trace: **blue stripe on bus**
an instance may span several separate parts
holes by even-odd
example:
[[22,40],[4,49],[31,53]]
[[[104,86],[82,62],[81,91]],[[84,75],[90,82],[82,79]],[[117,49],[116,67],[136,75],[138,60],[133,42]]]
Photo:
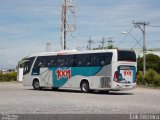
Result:
[[133,82],[136,82],[136,67],[134,67],[133,70]]
[[[57,68],[50,68],[48,69],[52,71],[53,81],[53,87],[61,87],[70,79],[68,78],[69,76],[64,76],[65,75],[64,74],[66,75],[67,73],[61,73],[63,76],[60,76],[60,78],[57,77],[59,76],[55,73],[59,70],[60,71],[64,71],[62,72],[69,70],[70,70],[70,72],[71,74],[70,75],[71,78],[78,75],[89,77],[87,76],[93,76],[97,74],[102,68],[103,67],[61,67]],[[69,73],[69,72],[68,72],[68,75]]]

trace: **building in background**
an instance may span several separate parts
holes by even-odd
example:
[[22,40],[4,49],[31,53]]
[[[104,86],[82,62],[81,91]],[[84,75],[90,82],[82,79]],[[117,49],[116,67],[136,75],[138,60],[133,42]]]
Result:
[[[146,51],[146,54],[152,54],[156,55],[160,57],[160,50],[156,49],[158,50],[150,50]],[[142,49],[136,49],[133,51],[135,51],[137,58],[142,57],[143,57],[143,53]]]
[[17,72],[16,69],[0,69],[0,74],[5,74],[15,72]]

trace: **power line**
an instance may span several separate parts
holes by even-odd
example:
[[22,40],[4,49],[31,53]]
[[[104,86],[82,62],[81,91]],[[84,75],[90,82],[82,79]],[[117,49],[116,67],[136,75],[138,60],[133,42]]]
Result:
[[143,73],[145,77],[146,69],[146,54],[145,56],[146,48],[146,26],[150,24],[149,23],[140,21],[141,22],[134,22],[133,20],[133,23],[135,27],[135,28],[139,28],[142,32],[143,36]]
[[138,41],[137,42],[131,49],[134,49],[138,44],[142,47],[140,44],[140,41],[143,40],[143,37]]
[[124,37],[126,38],[124,38],[116,45],[119,46],[122,42],[123,44],[124,40],[126,40],[126,39],[132,31],[134,27],[134,24],[128,33],[127,31],[128,34]]
[[157,21],[158,20],[159,22],[160,18],[159,16],[158,18],[154,18],[149,21],[149,23],[154,22],[152,21]]
[[154,27],[160,27],[160,26],[157,26],[149,25],[147,26]]

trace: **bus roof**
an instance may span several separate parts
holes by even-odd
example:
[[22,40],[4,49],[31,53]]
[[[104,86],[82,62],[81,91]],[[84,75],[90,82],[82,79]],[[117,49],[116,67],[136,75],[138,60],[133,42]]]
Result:
[[29,56],[29,57],[42,56],[58,55],[63,55],[76,54],[80,54],[91,53],[95,53],[108,52],[113,52],[118,50],[116,49],[108,49],[106,50],[85,50],[81,51],[73,50],[68,50],[56,52],[48,52],[36,53]]

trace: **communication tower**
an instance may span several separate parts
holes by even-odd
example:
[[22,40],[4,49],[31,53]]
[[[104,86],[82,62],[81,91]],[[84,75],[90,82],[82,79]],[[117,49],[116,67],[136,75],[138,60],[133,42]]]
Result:
[[72,42],[73,40],[76,44],[76,13],[75,0],[62,0],[62,10],[61,25],[61,45],[63,50],[66,50],[68,46],[67,45],[67,41],[71,40],[70,41]]

